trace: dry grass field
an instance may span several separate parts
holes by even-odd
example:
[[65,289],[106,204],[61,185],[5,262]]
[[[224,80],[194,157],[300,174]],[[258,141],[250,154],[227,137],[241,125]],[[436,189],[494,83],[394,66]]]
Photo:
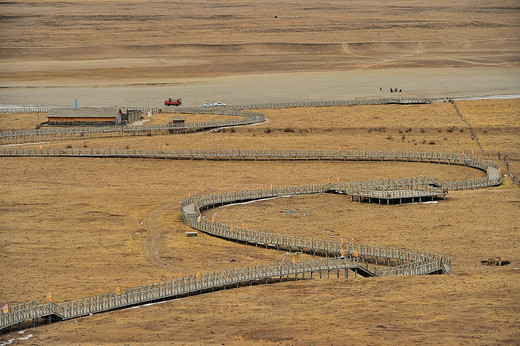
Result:
[[[429,250],[453,256],[454,274],[450,276],[371,279],[326,279],[249,287],[191,297],[151,306],[113,312],[31,329],[35,343],[162,343],[166,340],[178,343],[280,343],[293,344],[390,343],[400,342],[485,343],[493,342],[514,343],[520,332],[517,325],[520,277],[518,250],[520,189],[506,178],[501,188],[450,192],[446,201],[428,205],[383,206],[354,203],[342,196],[320,195],[279,199],[206,211],[222,221],[261,230],[329,239],[343,237],[364,243]],[[177,203],[189,193],[207,193],[259,187],[319,183],[338,177],[344,181],[425,175],[448,181],[481,177],[483,173],[463,167],[402,163],[206,162],[116,159],[4,158],[1,170],[2,252],[6,282],[2,283],[1,302],[42,301],[47,292],[52,291],[57,302],[133,286],[168,280],[181,272],[192,274],[282,260],[283,253],[235,244],[200,234],[197,238],[185,238]],[[195,134],[45,143],[44,146],[103,148],[153,148],[168,142],[168,148],[306,148],[331,149],[346,145],[350,149],[420,150],[453,151],[478,149],[467,128],[449,102],[418,106],[367,106],[308,109],[264,110],[270,120],[262,125]],[[501,120],[485,125],[487,112],[519,114],[520,101],[476,101],[486,111],[482,113],[468,101],[460,109],[473,109],[473,121],[490,133],[500,128]],[[499,255],[513,263],[504,267],[481,266],[480,260]],[[7,115],[30,122],[38,115]],[[283,209],[299,209],[299,215],[284,215]],[[422,143],[422,137],[436,141],[436,145]],[[511,124],[510,131],[519,130],[518,124]]]
[[[306,3],[300,1],[200,0],[187,2],[98,0],[36,1],[0,1],[0,103],[67,104],[81,92],[90,104],[109,106],[125,103],[159,106],[164,97],[178,96],[196,105],[203,101],[235,103],[318,99],[330,95],[339,98],[391,96],[378,90],[383,77],[390,87],[404,87],[403,96],[482,95],[519,92],[520,32],[518,1],[510,0],[476,3],[463,1],[331,0]],[[278,199],[205,211],[221,221],[267,231],[329,239],[352,238],[361,243],[426,250],[452,256],[454,274],[437,276],[306,280],[237,288],[91,316],[0,336],[0,344],[9,340],[36,344],[250,344],[323,345],[364,344],[518,344],[520,311],[520,188],[506,174],[502,186],[482,190],[450,191],[445,202],[386,206],[356,203],[342,196],[326,194]],[[329,178],[349,181],[425,175],[448,181],[484,177],[483,172],[463,167],[410,163],[372,162],[224,162],[67,158],[1,158],[0,171],[0,304],[44,300],[49,291],[58,302],[175,278],[181,270],[187,275],[282,260],[283,253],[224,241],[202,234],[190,239],[183,234],[190,229],[181,222],[177,203],[188,195],[273,186],[323,183]],[[190,134],[40,143],[45,147],[154,149],[165,145],[169,149],[326,149],[479,152],[478,145],[451,102],[422,105],[394,105],[260,110],[269,120],[259,125]],[[454,101],[460,111],[472,125],[485,150],[502,152],[520,160],[520,100]],[[43,114],[0,114],[0,130],[34,128],[46,119]],[[497,255],[512,262],[506,267],[481,266],[480,261]],[[227,118],[213,115],[186,115],[187,121],[208,121]],[[171,115],[154,114],[150,124],[169,122]],[[170,95],[182,85],[193,94]],[[298,215],[285,215],[284,209],[299,209]],[[17,339],[32,333],[27,341]]]
[[145,6],[139,1],[72,1],[63,2],[47,1],[14,1],[1,3],[2,13],[0,44],[0,78],[3,82],[14,81],[63,80],[70,83],[81,81],[92,84],[104,81],[134,83],[144,80],[159,82],[185,77],[311,70],[325,71],[360,68],[479,66],[519,66],[518,52],[520,48],[518,37],[518,4],[513,0],[503,0],[472,5],[468,1],[406,2],[395,0],[382,2],[371,0],[351,2],[332,0],[309,4],[294,0],[280,2],[271,0],[267,1],[233,0],[229,1],[203,0],[185,2],[147,1]]

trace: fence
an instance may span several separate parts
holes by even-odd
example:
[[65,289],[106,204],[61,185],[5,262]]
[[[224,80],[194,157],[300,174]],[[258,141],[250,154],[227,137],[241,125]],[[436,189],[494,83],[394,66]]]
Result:
[[[182,201],[180,206],[183,220],[188,226],[213,235],[240,242],[279,249],[296,250],[326,257],[325,259],[267,264],[251,267],[233,269],[187,277],[165,282],[133,288],[61,303],[27,303],[9,306],[6,313],[0,311],[0,330],[24,321],[44,317],[62,319],[68,319],[104,311],[231,286],[286,277],[318,273],[344,270],[347,277],[347,270],[360,271],[369,276],[410,275],[421,275],[442,272],[451,274],[451,258],[435,253],[406,249],[400,249],[276,234],[245,229],[238,230],[231,226],[202,217],[201,211],[217,205],[288,195],[338,192],[347,194],[375,192],[420,195],[426,192],[445,193],[445,188],[454,189],[481,188],[500,184],[503,178],[492,170],[499,170],[500,166],[494,162],[482,160],[474,155],[394,151],[276,150],[129,150],[63,149],[7,148],[0,148],[0,156],[59,156],[88,157],[118,157],[205,160],[254,160],[345,161],[349,160],[422,162],[463,165],[487,171],[486,178],[454,182],[440,182],[431,178],[407,178],[311,185],[240,191],[192,197]],[[169,133],[230,125],[252,123],[266,119],[262,114],[224,109],[217,112],[245,117],[242,119],[219,122],[196,123],[180,128],[174,125],[163,125],[143,127],[98,128],[54,129],[1,132],[0,139],[17,138],[20,143],[39,136],[48,136],[53,139],[59,136],[75,137],[79,134],[107,134],[121,133],[134,135],[165,131]],[[268,105],[251,105],[251,108],[276,108],[365,104],[376,101],[365,100],[316,103],[299,103]],[[175,112],[215,112],[209,109],[177,109]],[[406,100],[410,103],[424,103],[428,100]]]
[[[500,173],[496,179],[490,179],[489,172],[491,168],[497,170],[501,167],[495,162],[483,160],[472,154],[442,153],[428,152],[384,151],[351,151],[329,150],[227,150],[223,149],[195,150],[149,150],[127,149],[90,149],[24,148],[2,147],[0,151],[0,157],[14,156],[16,157],[35,156],[86,157],[141,158],[200,160],[266,160],[319,161],[323,160],[336,161],[386,161],[417,162],[462,165],[488,171],[488,177],[458,182],[452,182],[440,183],[433,180],[424,180],[423,185],[440,184],[451,189],[481,188],[498,185],[503,181]],[[384,189],[384,180],[378,181],[379,186],[373,186],[369,189]],[[405,189],[409,184],[409,180],[403,180],[400,187]],[[345,188],[359,183],[345,183]]]
[[515,171],[516,167],[514,167],[515,163],[517,164],[518,160],[516,160],[512,158],[507,154],[497,151],[485,150],[483,153],[484,156],[491,157],[495,157],[499,160],[503,161],[505,165],[510,177],[512,181],[518,185],[520,185],[520,174]]
[[[133,110],[156,113],[205,114],[215,114],[244,117],[242,119],[210,122],[197,122],[181,124],[171,124],[140,126],[112,126],[83,128],[78,126],[64,129],[44,129],[13,131],[0,131],[0,145],[32,143],[50,140],[66,140],[124,136],[137,136],[193,132],[221,127],[248,125],[265,121],[265,114],[243,110],[248,109],[289,108],[302,107],[324,107],[350,105],[406,104],[432,103],[434,99],[406,98],[382,98],[380,99],[301,102],[240,105],[221,107],[193,107],[171,108],[147,107],[129,107]],[[0,113],[45,112],[52,108],[69,108],[67,107],[50,106],[48,107],[0,107]]]
[[503,160],[506,166],[507,171],[508,171],[512,181],[518,185],[520,185],[520,175],[517,173],[511,170],[510,162],[513,161],[507,154],[505,155],[497,151],[490,151],[484,149],[476,132],[467,118],[463,116],[454,100],[450,100],[459,116],[465,123],[469,127],[472,138],[474,138],[477,144],[483,155],[490,156],[496,156],[499,160]]
[[324,271],[329,276],[331,271],[337,271],[338,278],[341,270],[345,271],[345,276],[348,276],[347,270],[358,270],[357,259],[346,259],[330,258],[292,262],[280,262],[226,270],[189,276],[145,286],[121,290],[120,293],[113,292],[61,303],[50,303],[38,304],[33,302],[10,306],[7,313],[3,311],[0,312],[0,331],[5,328],[33,319],[33,326],[37,318],[48,317],[49,321],[54,318],[64,320],[101,312],[192,294],[244,284],[263,283],[275,280],[282,281],[284,277],[289,280],[292,275],[297,281],[299,274],[303,280],[308,272],[312,278],[314,273],[319,273],[320,277]]
[[[202,109],[206,111],[226,109],[236,110],[251,109],[285,108],[306,107],[324,107],[350,105],[369,105],[392,104],[421,104],[434,102],[444,100],[444,99],[419,98],[409,97],[396,97],[394,98],[384,98],[372,99],[350,100],[328,101],[289,102],[285,103],[269,103],[238,105],[230,105],[223,107],[142,107],[138,106],[134,107],[127,107],[128,109],[139,110],[143,112],[164,113],[172,113],[181,112],[186,109],[190,110],[197,109]],[[0,106],[0,113],[35,113],[46,112],[50,109],[55,108],[73,108],[65,106]]]
[[496,163],[482,160],[476,156],[446,153],[362,151],[288,151],[198,150],[171,151],[162,153],[131,150],[80,150],[0,148],[0,156],[81,156],[174,158],[237,159],[267,159],[320,160],[324,159],[341,160],[399,160],[464,165],[489,171],[486,178],[465,181],[444,183],[428,177],[388,179],[357,182],[346,182],[240,191],[191,197],[182,201],[180,206],[183,220],[188,226],[213,235],[245,243],[291,251],[295,250],[332,258],[292,263],[278,263],[228,270],[170,281],[124,290],[120,294],[111,293],[60,303],[28,303],[10,306],[7,313],[0,313],[0,330],[26,320],[44,317],[59,319],[67,319],[94,313],[218,288],[247,282],[251,283],[260,280],[272,280],[277,277],[295,276],[318,272],[340,270],[358,270],[369,276],[421,275],[441,272],[451,273],[451,258],[440,254],[407,249],[400,249],[301,237],[256,231],[247,228],[239,230],[219,222],[209,220],[201,216],[200,211],[219,205],[278,196],[330,192],[353,193],[361,191],[421,191],[437,186],[456,188],[479,188],[499,184],[502,178],[490,178],[489,170],[500,168]]
[[[161,124],[144,126],[128,125],[118,125],[99,127],[80,127],[58,128],[47,128],[28,130],[4,131],[0,131],[0,145],[34,143],[45,141],[70,140],[113,137],[132,136],[146,136],[193,132],[222,127],[233,126],[240,126],[258,123],[265,120],[265,115],[261,113],[240,111],[231,111],[223,110],[219,112],[201,109],[201,112],[207,113],[231,115],[236,116],[241,118],[229,120],[206,122],[195,122],[179,124]],[[188,113],[188,110],[180,110],[179,113]]]

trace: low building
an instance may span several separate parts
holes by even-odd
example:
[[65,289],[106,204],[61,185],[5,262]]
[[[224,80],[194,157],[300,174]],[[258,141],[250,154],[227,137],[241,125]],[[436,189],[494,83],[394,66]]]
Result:
[[186,118],[184,117],[172,117],[172,124],[176,126],[183,126],[185,123]]
[[47,116],[48,120],[47,124],[51,126],[83,126],[106,125],[118,125],[131,123],[141,119],[141,111],[135,110],[125,110],[114,108],[87,108],[59,109],[49,109]]

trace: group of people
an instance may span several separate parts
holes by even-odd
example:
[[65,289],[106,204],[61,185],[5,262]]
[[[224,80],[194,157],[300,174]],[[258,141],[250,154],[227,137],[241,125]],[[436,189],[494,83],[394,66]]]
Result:
[[[398,88],[394,88],[394,89],[391,88],[389,89],[391,93],[396,92],[402,92],[402,89]],[[381,92],[383,90],[381,86],[380,89]]]

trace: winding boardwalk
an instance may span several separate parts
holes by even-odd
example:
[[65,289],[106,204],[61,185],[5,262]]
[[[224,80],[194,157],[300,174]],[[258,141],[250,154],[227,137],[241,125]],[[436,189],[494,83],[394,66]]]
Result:
[[[0,331],[17,326],[21,328],[24,321],[31,320],[34,327],[38,321],[58,321],[136,305],[232,287],[301,278],[336,274],[348,277],[350,270],[356,276],[418,275],[451,273],[451,258],[440,254],[408,249],[382,247],[276,234],[248,229],[239,229],[202,216],[204,210],[227,204],[285,196],[324,193],[341,193],[361,202],[393,204],[445,198],[449,190],[482,188],[499,185],[503,182],[499,165],[472,155],[445,153],[366,151],[298,150],[182,150],[175,151],[55,149],[14,148],[0,146],[0,156],[9,157],[84,157],[147,158],[181,160],[209,160],[268,161],[275,160],[308,161],[375,161],[422,162],[466,166],[485,171],[485,178],[451,182],[442,182],[435,179],[422,177],[281,187],[256,190],[248,190],[191,197],[182,201],[179,207],[183,222],[190,227],[214,236],[246,244],[286,251],[297,251],[321,257],[311,260],[274,263],[189,276],[155,284],[123,290],[61,303],[27,303],[7,306],[0,314]],[[28,143],[50,134],[43,131],[0,133],[0,143]],[[262,113],[255,113],[232,125],[227,122],[215,122],[210,126],[205,122],[201,128],[192,127],[189,131],[225,126],[241,125],[266,120]],[[166,208],[172,207],[171,203],[158,207],[147,216],[153,218]],[[244,117],[244,111],[225,110],[224,114]],[[72,139],[84,129],[64,131]],[[105,129],[88,129],[93,136],[104,133]],[[153,242],[147,245],[153,262],[155,247]],[[146,133],[151,129],[143,127],[139,131]],[[191,112],[201,112],[196,108]]]

